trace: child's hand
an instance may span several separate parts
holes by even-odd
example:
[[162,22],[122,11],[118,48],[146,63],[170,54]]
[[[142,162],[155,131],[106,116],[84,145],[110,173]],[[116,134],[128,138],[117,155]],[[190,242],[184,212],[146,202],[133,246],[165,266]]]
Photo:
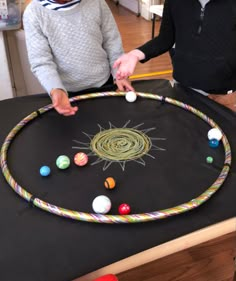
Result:
[[123,79],[121,80],[116,80],[115,82],[117,86],[120,91],[134,91],[134,88],[131,86],[130,81],[126,80],[128,79]]
[[236,92],[235,92],[225,95],[209,94],[208,97],[218,103],[219,103],[233,111],[236,112]]
[[52,102],[54,107],[58,113],[63,115],[65,116],[69,116],[73,115],[77,112],[78,108],[77,106],[73,107],[71,105],[69,99],[67,95],[63,90],[59,89],[53,89],[50,94],[51,96]]

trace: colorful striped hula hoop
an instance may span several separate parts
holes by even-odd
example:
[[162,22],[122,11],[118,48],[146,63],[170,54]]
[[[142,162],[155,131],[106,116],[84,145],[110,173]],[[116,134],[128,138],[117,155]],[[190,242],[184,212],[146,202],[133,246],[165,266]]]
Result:
[[[11,143],[16,135],[25,125],[29,123],[38,116],[54,108],[51,104],[43,107],[32,113],[19,122],[10,132],[3,143],[1,150],[1,167],[3,175],[8,183],[17,194],[33,205],[39,208],[56,215],[76,220],[97,223],[136,223],[152,221],[162,219],[189,211],[199,206],[208,200],[222,185],[226,179],[229,173],[232,159],[230,146],[226,136],[220,128],[215,122],[200,111],[195,108],[174,99],[167,97],[160,96],[155,94],[136,92],[137,96],[144,98],[156,100],[174,105],[192,113],[200,118],[210,125],[211,127],[219,129],[222,133],[222,141],[224,149],[225,158],[223,167],[218,177],[212,185],[204,192],[197,197],[185,203],[166,209],[146,213],[123,215],[106,215],[91,213],[80,212],[73,210],[63,208],[49,203],[35,197],[15,181],[11,174],[7,164],[7,152]],[[125,96],[125,92],[104,92],[102,93],[95,93],[78,96],[70,99],[71,102],[80,101],[88,99],[103,97],[121,96]]]

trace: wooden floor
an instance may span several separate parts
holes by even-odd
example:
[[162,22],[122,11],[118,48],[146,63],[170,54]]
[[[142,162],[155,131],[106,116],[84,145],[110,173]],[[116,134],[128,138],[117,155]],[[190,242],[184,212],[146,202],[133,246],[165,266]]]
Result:
[[236,231],[212,240],[187,249],[138,267],[119,274],[117,274],[119,281],[197,281],[236,281],[234,278],[234,264],[233,259],[236,253],[235,240],[236,242]]
[[[125,52],[127,52],[143,44],[151,39],[151,30],[152,22],[145,19],[141,17],[137,17],[136,15],[120,5],[116,5],[113,0],[106,0],[111,10],[116,21],[122,37],[123,45]],[[153,59],[145,64],[138,63],[134,74],[144,74],[158,72],[168,71],[172,70],[172,67],[169,55],[170,54],[166,53],[157,58]],[[171,74],[165,74],[163,75],[158,75],[159,78],[173,79]],[[159,31],[160,21],[157,21],[155,31],[157,35]],[[153,78],[150,75],[149,78]]]

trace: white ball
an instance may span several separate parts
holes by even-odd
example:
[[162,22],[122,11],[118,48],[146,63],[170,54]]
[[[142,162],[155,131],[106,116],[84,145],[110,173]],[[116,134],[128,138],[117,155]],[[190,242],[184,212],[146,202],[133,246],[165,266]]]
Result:
[[92,203],[92,207],[95,213],[101,214],[105,214],[109,212],[111,208],[111,203],[110,199],[107,196],[101,195],[99,196],[98,196],[94,199]]
[[132,102],[136,101],[137,97],[136,93],[132,91],[130,91],[126,93],[125,98],[128,102]]
[[209,130],[208,133],[208,139],[210,140],[215,139],[219,141],[220,141],[222,137],[222,133],[219,129],[215,128],[213,128]]

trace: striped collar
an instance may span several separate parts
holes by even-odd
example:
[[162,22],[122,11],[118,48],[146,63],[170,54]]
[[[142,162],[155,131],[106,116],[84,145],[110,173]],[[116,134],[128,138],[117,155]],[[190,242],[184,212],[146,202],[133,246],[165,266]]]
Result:
[[46,8],[52,10],[58,10],[62,11],[69,10],[73,8],[78,5],[81,1],[82,0],[73,0],[64,4],[60,4],[53,0],[38,0],[41,5]]

